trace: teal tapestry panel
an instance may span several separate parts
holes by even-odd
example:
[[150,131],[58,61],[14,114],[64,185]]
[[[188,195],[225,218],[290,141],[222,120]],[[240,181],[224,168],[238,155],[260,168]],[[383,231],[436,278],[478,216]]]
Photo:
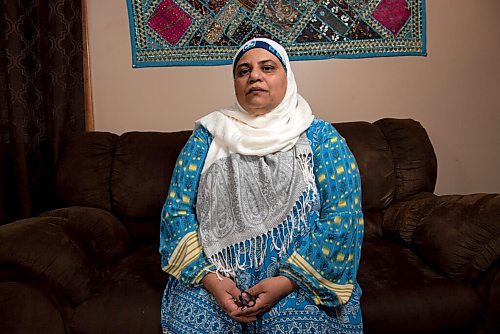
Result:
[[306,60],[330,58],[351,58],[410,55],[422,56],[426,55],[425,35],[425,0],[419,0],[241,0],[126,0],[128,7],[132,48],[132,65],[136,67],[194,65],[218,65],[231,63],[232,57],[241,44],[252,37],[265,37],[275,40],[284,46],[292,60]]

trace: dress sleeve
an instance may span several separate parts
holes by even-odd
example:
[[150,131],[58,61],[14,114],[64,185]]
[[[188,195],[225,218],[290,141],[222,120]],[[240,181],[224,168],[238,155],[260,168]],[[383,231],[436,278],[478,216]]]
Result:
[[321,208],[319,214],[312,217],[310,234],[303,237],[288,258],[283,260],[280,267],[280,274],[288,277],[296,282],[298,286],[306,291],[317,305],[323,305],[331,307],[346,303],[349,299],[356,283],[356,275],[359,263],[364,226],[361,204],[361,186],[360,177],[356,161],[344,140],[331,124],[321,121],[319,125],[316,120],[308,134],[312,142],[315,181],[319,193]]
[[184,284],[190,284],[195,285],[199,284],[205,273],[216,268],[205,258],[198,236],[198,222],[196,216],[196,207],[197,191],[203,165],[210,145],[211,137],[206,129],[198,127],[193,133],[182,150],[176,162],[166,200],[161,214],[160,237],[160,252],[162,269],[179,280]]

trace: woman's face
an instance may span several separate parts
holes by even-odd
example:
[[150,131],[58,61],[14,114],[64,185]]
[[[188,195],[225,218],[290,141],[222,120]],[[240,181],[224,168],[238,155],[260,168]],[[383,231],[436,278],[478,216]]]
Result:
[[254,116],[258,116],[263,115],[271,111],[278,106],[285,96],[287,85],[287,78],[286,73],[278,58],[266,50],[259,48],[255,48],[245,53],[238,62],[235,68],[235,76],[234,83],[236,96],[239,103],[248,113]]

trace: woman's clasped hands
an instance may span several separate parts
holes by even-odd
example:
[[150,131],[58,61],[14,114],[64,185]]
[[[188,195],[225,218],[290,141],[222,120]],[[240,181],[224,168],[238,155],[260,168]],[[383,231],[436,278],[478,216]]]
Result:
[[284,276],[271,277],[263,280],[245,291],[241,291],[236,285],[234,281],[228,278],[219,279],[215,273],[209,273],[203,278],[202,282],[205,287],[214,297],[221,308],[232,318],[237,321],[244,323],[252,322],[257,320],[257,316],[268,311],[281,300],[297,288],[296,283]]

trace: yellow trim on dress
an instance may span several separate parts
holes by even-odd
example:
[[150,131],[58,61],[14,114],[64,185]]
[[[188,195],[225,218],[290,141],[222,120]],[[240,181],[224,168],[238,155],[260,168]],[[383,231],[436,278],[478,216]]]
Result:
[[294,252],[287,261],[288,262],[295,265],[301,269],[306,273],[313,277],[322,285],[336,294],[341,304],[345,304],[349,299],[351,295],[354,288],[354,284],[337,284],[330,281],[321,276],[309,263],[296,252]]
[[[314,299],[315,304],[319,305],[323,303],[322,302],[320,298],[317,294],[313,289],[306,285],[307,288],[310,293],[314,296],[313,301]],[[303,281],[287,269],[281,268],[280,271],[289,275],[294,278],[295,281]]]
[[178,244],[171,256],[169,260],[168,265],[162,268],[166,272],[178,279],[182,270],[186,268],[190,264],[195,261],[197,257],[201,254],[202,248],[199,241],[197,232],[190,232],[185,235]]

